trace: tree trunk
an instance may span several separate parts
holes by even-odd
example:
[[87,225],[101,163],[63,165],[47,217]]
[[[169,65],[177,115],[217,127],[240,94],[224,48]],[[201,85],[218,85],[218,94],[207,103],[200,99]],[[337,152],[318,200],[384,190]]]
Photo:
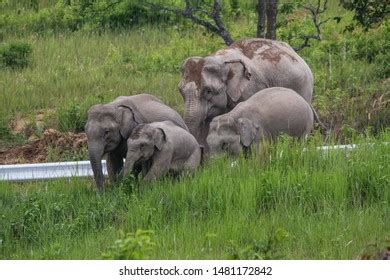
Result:
[[278,0],[268,0],[267,3],[266,7],[267,19],[267,27],[266,38],[269,39],[276,40],[276,26],[277,12],[277,8]]
[[257,27],[257,37],[260,38],[264,38],[265,23],[266,17],[266,0],[258,0],[257,9],[258,18]]

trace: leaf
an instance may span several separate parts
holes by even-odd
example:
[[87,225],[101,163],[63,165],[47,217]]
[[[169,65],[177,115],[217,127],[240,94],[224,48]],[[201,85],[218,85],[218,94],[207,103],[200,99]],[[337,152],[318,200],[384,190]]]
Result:
[[338,23],[341,21],[342,17],[340,16],[337,16],[333,17],[333,19],[334,20]]

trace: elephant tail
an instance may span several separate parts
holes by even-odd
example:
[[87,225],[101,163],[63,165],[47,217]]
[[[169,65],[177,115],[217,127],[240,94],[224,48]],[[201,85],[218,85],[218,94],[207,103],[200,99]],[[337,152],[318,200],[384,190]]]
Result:
[[321,121],[316,111],[312,105],[313,104],[309,104],[313,113],[314,117],[314,119],[319,125],[324,133],[326,134],[328,133],[328,129]]

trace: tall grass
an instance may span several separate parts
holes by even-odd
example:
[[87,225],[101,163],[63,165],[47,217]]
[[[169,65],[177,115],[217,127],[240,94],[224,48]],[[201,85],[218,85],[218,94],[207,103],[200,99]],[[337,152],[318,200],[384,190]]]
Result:
[[[0,258],[49,258],[101,258],[103,253],[109,251],[115,240],[139,229],[154,231],[150,238],[157,246],[145,257],[167,259],[208,258],[248,258],[325,259],[350,259],[359,258],[369,244],[374,243],[381,247],[389,239],[390,199],[390,146],[380,142],[389,140],[388,132],[378,140],[358,138],[357,142],[365,140],[374,143],[347,153],[343,151],[320,152],[314,148],[320,141],[313,139],[304,145],[285,139],[274,146],[263,147],[262,151],[247,159],[238,158],[235,166],[230,158],[221,158],[213,160],[191,177],[176,179],[167,178],[148,185],[140,184],[144,191],[140,193],[134,181],[110,187],[103,196],[96,196],[94,188],[89,180],[73,179],[70,184],[64,180],[19,184],[0,183],[0,207],[2,211],[0,222]],[[283,237],[272,243],[271,251],[262,250],[268,241],[281,232]]]

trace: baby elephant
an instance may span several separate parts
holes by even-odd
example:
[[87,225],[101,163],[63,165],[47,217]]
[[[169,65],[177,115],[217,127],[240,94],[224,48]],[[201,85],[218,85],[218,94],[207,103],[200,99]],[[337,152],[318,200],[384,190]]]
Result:
[[144,181],[152,181],[168,173],[168,171],[179,172],[186,170],[191,171],[196,169],[199,165],[201,161],[201,148],[195,138],[189,132],[170,121],[164,121],[162,122],[155,122],[148,124],[143,124],[139,125],[135,128],[127,141],[127,153],[123,175],[125,176],[131,172],[135,172],[136,177],[138,176],[137,172],[140,172],[139,167],[142,167],[142,173]]
[[232,155],[238,155],[242,149],[246,152],[253,143],[257,143],[262,139],[273,139],[282,133],[295,137],[301,137],[307,135],[312,130],[313,124],[313,112],[310,105],[299,95],[294,91],[290,89],[279,87],[274,87],[261,90],[245,101],[240,103],[230,112],[214,118],[210,125],[210,130],[207,139],[211,155],[226,152]]

